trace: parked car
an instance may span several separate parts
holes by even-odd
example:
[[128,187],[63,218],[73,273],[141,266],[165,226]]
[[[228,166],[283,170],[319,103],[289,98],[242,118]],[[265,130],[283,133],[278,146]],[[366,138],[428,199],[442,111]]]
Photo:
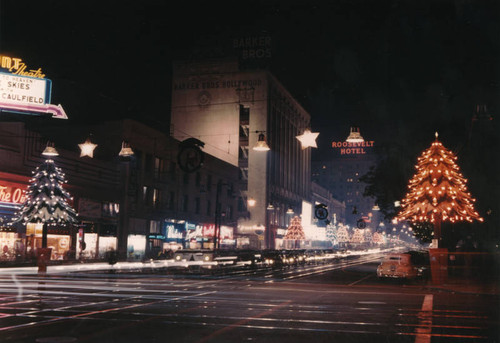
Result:
[[411,251],[406,253],[391,253],[385,257],[377,268],[377,276],[380,278],[396,278],[413,279],[418,277],[422,277],[427,275],[429,268],[429,263],[428,254],[424,252],[415,251]]

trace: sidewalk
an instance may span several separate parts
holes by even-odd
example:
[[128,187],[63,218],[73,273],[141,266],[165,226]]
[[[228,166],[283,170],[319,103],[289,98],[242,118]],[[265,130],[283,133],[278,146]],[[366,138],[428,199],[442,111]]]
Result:
[[438,291],[443,291],[457,293],[473,294],[484,295],[500,295],[500,281],[497,276],[488,280],[480,280],[477,278],[462,278],[450,276],[442,283],[440,284],[433,283],[430,278],[425,287],[431,290]]

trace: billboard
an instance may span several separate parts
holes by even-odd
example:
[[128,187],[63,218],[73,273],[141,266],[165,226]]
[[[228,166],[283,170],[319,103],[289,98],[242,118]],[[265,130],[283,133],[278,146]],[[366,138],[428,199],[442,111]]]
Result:
[[23,105],[42,105],[50,103],[51,81],[47,79],[43,79],[31,77],[21,76],[0,72],[0,101],[3,103]]

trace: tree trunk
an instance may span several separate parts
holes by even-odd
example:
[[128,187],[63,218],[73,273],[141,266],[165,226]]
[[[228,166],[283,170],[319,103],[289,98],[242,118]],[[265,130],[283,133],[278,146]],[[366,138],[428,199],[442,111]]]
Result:
[[441,223],[442,223],[440,219],[439,219],[435,222],[434,227],[434,239],[436,240],[437,244],[436,248],[440,247],[442,242],[441,231]]
[[47,223],[45,223],[43,224],[42,233],[42,248],[47,248],[47,242],[48,228]]

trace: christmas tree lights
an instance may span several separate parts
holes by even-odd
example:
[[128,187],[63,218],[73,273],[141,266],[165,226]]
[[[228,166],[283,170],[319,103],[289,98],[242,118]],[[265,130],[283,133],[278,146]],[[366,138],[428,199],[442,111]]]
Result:
[[467,181],[461,173],[456,163],[457,157],[438,141],[438,136],[436,132],[436,139],[428,149],[424,151],[418,159],[416,167],[417,172],[408,183],[409,190],[401,204],[401,210],[397,216],[397,220],[407,220],[413,222],[429,222],[434,224],[434,238],[438,240],[441,238],[441,223],[445,221],[453,222],[466,221],[471,222],[476,221],[484,221],[474,209],[474,200],[466,187]]
[[30,181],[26,195],[26,199],[13,219],[11,224],[18,222],[23,224],[32,223],[43,223],[44,225],[42,242],[46,242],[47,225],[56,225],[63,226],[77,222],[77,215],[74,209],[68,204],[68,200],[72,200],[70,194],[62,187],[66,182],[64,173],[62,173],[60,168],[56,167],[53,160],[47,159],[43,164],[35,169],[33,177]]
[[298,216],[294,216],[291,220],[290,226],[288,228],[285,236],[284,239],[291,240],[305,240],[305,235],[301,224],[301,220]]

